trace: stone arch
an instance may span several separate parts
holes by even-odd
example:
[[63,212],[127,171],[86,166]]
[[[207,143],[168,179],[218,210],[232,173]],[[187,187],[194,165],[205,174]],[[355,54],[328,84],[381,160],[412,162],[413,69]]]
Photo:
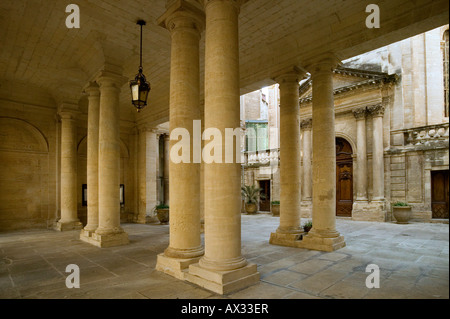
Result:
[[17,151],[21,151],[37,153],[48,153],[49,149],[48,141],[45,136],[37,127],[22,119],[6,117],[0,117],[0,150]]
[[121,138],[119,142],[120,144],[120,154],[121,158],[128,158],[129,156],[129,150],[127,146]]
[[[82,137],[78,144],[77,149],[78,155],[87,155],[87,135],[86,135]],[[122,139],[119,140],[120,152],[120,157],[123,158],[128,158],[129,156],[129,150],[127,146],[123,141]]]
[[77,146],[77,151],[78,155],[85,156],[87,156],[87,135],[86,135],[82,137]]
[[44,135],[37,127],[22,119],[7,117],[0,117],[0,190],[3,195],[0,201],[0,230],[6,230],[39,227],[46,227],[50,217],[49,190],[49,145]]
[[357,149],[355,141],[347,134],[343,132],[336,132],[335,135],[336,138],[342,138],[346,140],[350,145],[352,149],[354,155],[355,154]]

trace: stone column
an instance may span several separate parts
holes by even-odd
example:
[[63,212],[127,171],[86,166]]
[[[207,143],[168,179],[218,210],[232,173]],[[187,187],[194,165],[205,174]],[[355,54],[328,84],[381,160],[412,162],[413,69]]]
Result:
[[[188,131],[191,138],[190,144],[190,155],[188,164],[184,162],[176,163],[169,159],[170,224],[170,240],[169,245],[163,254],[158,254],[156,269],[162,271],[180,279],[184,279],[185,271],[190,264],[198,262],[199,258],[204,254],[200,233],[200,158],[195,158],[198,154],[194,154],[193,142],[194,136],[194,120],[200,120],[200,79],[199,56],[199,43],[204,25],[204,13],[202,8],[186,1],[177,1],[168,7],[167,11],[159,20],[159,24],[169,30],[171,34],[170,112],[170,131],[182,128]],[[170,144],[171,148],[179,141],[171,138]]]
[[365,122],[367,113],[366,108],[360,108],[352,111],[356,119],[357,141],[357,155],[356,188],[356,195],[357,193],[356,201],[367,201],[367,178],[368,180],[367,171],[367,164],[366,141],[366,126]]
[[301,191],[301,183],[300,128],[299,86],[299,84],[302,74],[296,67],[276,77],[275,80],[279,83],[280,93],[280,224],[276,232],[271,234],[269,243],[286,246],[296,246],[300,235],[303,231],[300,225]]
[[311,132],[312,128],[312,119],[310,118],[302,121],[300,126],[303,133],[303,138],[302,142],[303,148],[303,171],[302,194],[302,217],[312,217],[312,172],[311,151],[312,136]]
[[170,206],[169,181],[169,172],[170,152],[170,138],[168,134],[165,134],[164,139],[164,170],[163,174],[164,180],[164,202],[165,204]]
[[157,158],[156,158],[158,143],[156,134],[153,130],[141,125],[138,129],[139,134],[138,139],[138,215],[136,219],[137,223],[146,224],[146,216],[150,215],[151,211],[157,204],[156,172],[157,164],[156,165]]
[[77,216],[77,126],[76,121],[77,105],[67,104],[63,104],[59,113],[61,120],[61,218],[56,224],[55,230],[61,231],[77,229],[81,229],[82,225]]
[[[223,163],[226,156],[222,156],[222,163],[206,163],[204,169],[205,225],[205,255],[200,259],[199,263],[190,265],[187,280],[217,293],[222,294],[251,285],[259,281],[259,274],[256,268],[256,264],[249,264],[241,252],[241,169],[240,160],[236,161],[236,155],[233,146],[232,163]],[[214,128],[220,131],[222,139],[222,154],[225,154],[225,129],[240,130],[239,49],[238,15],[241,2],[234,0],[205,0],[206,26],[205,51],[205,129]],[[238,137],[234,143],[239,143]],[[175,199],[171,196],[171,202]]]
[[120,162],[119,117],[119,94],[121,85],[124,83],[124,78],[112,72],[102,71],[96,81],[100,86],[99,136],[99,164],[98,171],[99,185],[98,189],[99,223],[97,230],[92,235],[91,243],[100,247],[107,247],[128,244],[128,234],[120,227]]
[[89,241],[89,239],[98,226],[98,162],[99,140],[99,118],[100,96],[99,86],[96,82],[92,82],[85,90],[88,95],[89,104],[88,107],[88,123],[87,146],[87,224],[81,232],[80,237],[81,240]]
[[313,208],[312,219],[313,227],[307,235],[303,237],[302,243],[302,247],[315,250],[332,251],[346,246],[343,238],[336,229],[336,162],[335,139],[335,117],[333,87],[333,71],[339,63],[334,54],[326,54],[317,58],[316,62],[308,68],[312,76],[312,94],[313,98],[312,115],[312,119],[314,124],[312,128],[313,140],[313,187],[312,194]]
[[368,110],[372,117],[373,128],[372,130],[373,134],[372,149],[372,158],[373,180],[373,190],[372,201],[384,201],[384,162],[383,139],[383,123],[384,107],[381,103],[376,105],[370,106],[369,105]]

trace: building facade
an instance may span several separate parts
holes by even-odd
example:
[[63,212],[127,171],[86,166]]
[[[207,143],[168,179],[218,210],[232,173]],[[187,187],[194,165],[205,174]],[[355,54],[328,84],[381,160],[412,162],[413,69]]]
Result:
[[[397,201],[408,202],[413,208],[413,219],[417,221],[448,221],[448,26],[444,26],[345,61],[334,72],[333,80],[336,123],[336,216],[369,221],[392,221],[391,204]],[[279,98],[278,85],[241,96],[241,117],[246,129],[246,141],[242,140],[245,157],[243,184],[254,184],[263,189],[264,199],[260,199],[260,211],[270,211],[270,202],[279,200],[279,111]],[[301,182],[302,206],[301,215],[305,218],[311,218],[312,180],[311,154],[312,136],[312,82],[310,78],[300,84],[301,148],[302,173]]]

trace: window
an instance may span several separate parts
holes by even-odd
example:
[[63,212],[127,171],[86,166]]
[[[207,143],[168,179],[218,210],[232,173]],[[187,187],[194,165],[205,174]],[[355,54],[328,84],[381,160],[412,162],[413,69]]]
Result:
[[246,151],[261,151],[269,149],[268,144],[268,125],[267,121],[246,121]]
[[444,99],[445,103],[444,114],[445,117],[449,117],[449,101],[450,97],[449,86],[449,30],[445,30],[442,45],[443,49],[444,77]]

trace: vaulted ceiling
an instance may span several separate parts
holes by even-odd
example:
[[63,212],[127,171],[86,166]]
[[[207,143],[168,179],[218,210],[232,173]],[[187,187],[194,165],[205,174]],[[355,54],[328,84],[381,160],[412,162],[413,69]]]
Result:
[[[83,86],[107,63],[123,67],[123,75],[130,79],[135,76],[139,63],[139,27],[135,24],[139,18],[147,21],[143,34],[143,69],[152,87],[149,98],[149,106],[138,116],[131,105],[128,85],[124,84],[121,91],[121,116],[128,119],[158,124],[168,120],[170,55],[170,33],[155,22],[165,11],[165,0],[8,0],[0,2],[0,87],[13,83],[40,88],[52,96],[56,102],[79,99]],[[271,75],[285,67],[295,65],[302,67],[320,52],[332,51],[342,59],[351,57],[429,30],[449,22],[449,3],[445,0],[388,0],[375,2],[380,6],[381,26],[377,29],[369,29],[365,26],[367,1],[357,0],[276,0],[249,0],[242,6],[239,20],[240,36],[241,94],[246,93],[272,83]],[[79,29],[66,29],[66,6],[71,3],[79,5],[81,21]],[[201,39],[201,67],[203,71],[204,37]]]

